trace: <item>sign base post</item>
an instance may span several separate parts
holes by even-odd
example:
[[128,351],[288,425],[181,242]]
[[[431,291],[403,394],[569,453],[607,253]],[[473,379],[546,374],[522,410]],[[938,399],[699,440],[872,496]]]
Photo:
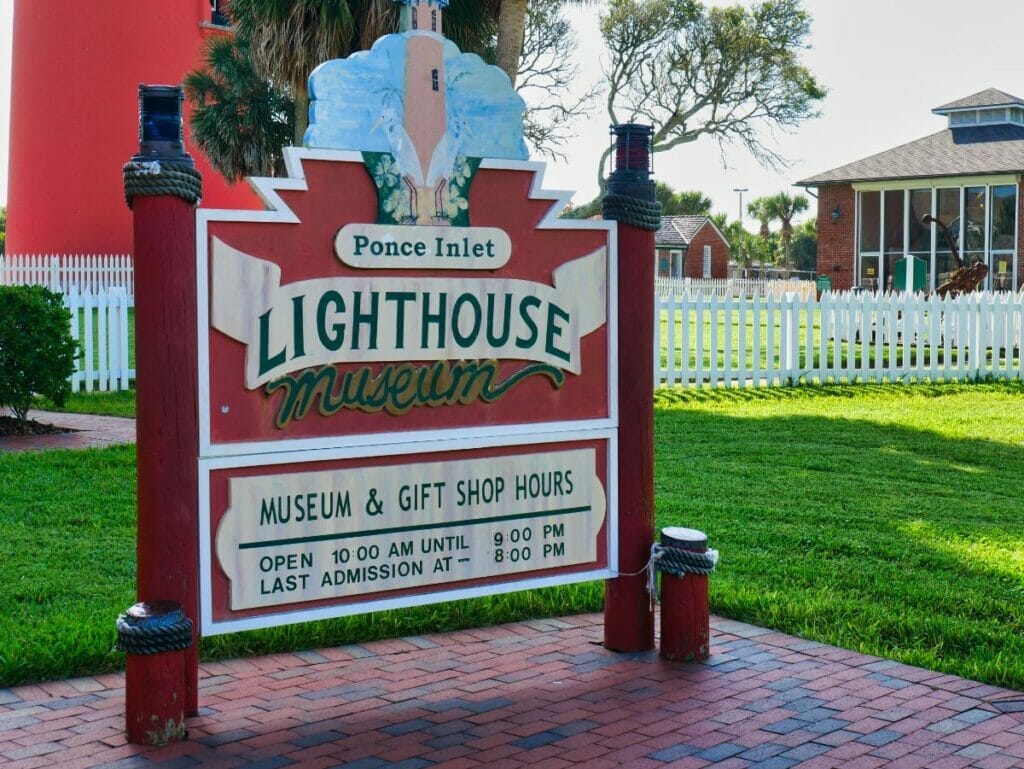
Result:
[[618,220],[619,293],[618,302],[620,325],[617,360],[619,389],[618,406],[620,424],[618,457],[619,473],[619,576],[605,582],[605,647],[626,653],[654,649],[654,622],[653,601],[646,587],[653,533],[653,393],[654,387],[653,364],[654,315],[653,311],[655,251],[654,236],[660,222],[660,206],[655,199],[655,185],[650,179],[650,126],[628,124],[612,128],[616,138],[616,168],[609,180],[608,191],[603,203],[606,218]]

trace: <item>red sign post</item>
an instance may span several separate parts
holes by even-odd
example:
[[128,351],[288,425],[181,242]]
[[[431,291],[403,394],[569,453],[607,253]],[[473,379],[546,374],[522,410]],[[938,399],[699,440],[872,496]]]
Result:
[[660,205],[656,202],[654,185],[650,178],[650,126],[629,124],[612,127],[615,140],[615,166],[603,201],[604,217],[618,221],[618,240],[620,341],[617,357],[619,380],[619,412],[623,417],[619,438],[619,552],[618,575],[607,582],[605,596],[605,646],[616,651],[644,651],[654,648],[654,623],[653,600],[647,589],[654,523],[654,461],[653,446],[654,338],[654,235],[660,225]]
[[126,197],[134,215],[135,293],[137,412],[137,603],[118,624],[120,646],[128,651],[126,708],[128,740],[138,743],[166,742],[184,735],[184,717],[198,711],[198,621],[199,617],[197,479],[199,444],[196,379],[189,374],[197,369],[197,338],[181,331],[196,323],[195,208],[202,184],[180,142],[180,88],[155,87],[139,89],[142,129],[140,153],[124,168]]

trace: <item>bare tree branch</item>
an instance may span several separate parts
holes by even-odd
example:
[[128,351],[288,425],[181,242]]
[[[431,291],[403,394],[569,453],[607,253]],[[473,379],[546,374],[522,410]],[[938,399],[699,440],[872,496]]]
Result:
[[573,124],[576,119],[587,115],[595,107],[602,89],[595,83],[578,96],[571,95],[571,90],[579,75],[579,69],[564,52],[575,47],[575,38],[570,25],[562,11],[564,0],[531,0],[528,9],[524,40],[516,89],[527,102],[527,110],[524,116],[524,133],[527,140],[537,152],[552,158],[564,160],[567,156],[562,149],[573,136]]
[[609,83],[606,109],[614,124],[624,117],[652,124],[654,152],[662,152],[705,136],[716,138],[724,158],[727,147],[739,145],[765,166],[782,167],[787,161],[771,147],[772,129],[792,130],[804,120],[817,116],[817,105],[826,92],[798,58],[810,29],[810,18],[798,0],[764,0],[747,8],[739,6],[706,8],[699,0],[610,0],[608,10],[601,20],[601,30],[611,57],[605,73]]

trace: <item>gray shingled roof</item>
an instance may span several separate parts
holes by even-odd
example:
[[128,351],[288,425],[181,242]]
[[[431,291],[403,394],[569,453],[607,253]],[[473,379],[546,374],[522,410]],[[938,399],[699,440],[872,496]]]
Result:
[[674,216],[662,216],[661,221],[661,227],[657,232],[655,238],[656,245],[686,248],[703,225],[709,218],[703,215],[676,215]]
[[896,179],[1024,172],[1024,127],[1003,124],[948,129],[912,142],[810,177],[796,183],[805,186],[833,183]]
[[1016,105],[1024,105],[1024,99],[993,88],[990,88],[977,93],[935,108],[933,112],[939,113],[952,110],[976,108]]

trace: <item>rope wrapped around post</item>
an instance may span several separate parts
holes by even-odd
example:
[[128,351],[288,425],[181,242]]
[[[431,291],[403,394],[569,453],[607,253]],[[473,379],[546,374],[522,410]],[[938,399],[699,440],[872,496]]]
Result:
[[609,193],[601,200],[604,219],[615,220],[647,231],[656,231],[660,229],[661,223],[661,203],[657,201],[645,201],[629,195],[613,194]]
[[128,207],[132,208],[135,196],[146,195],[150,196],[175,195],[192,204],[197,204],[201,198],[202,190],[202,178],[200,173],[189,164],[164,161],[140,161],[134,160],[124,165],[123,170],[125,199]]
[[718,551],[709,548],[706,552],[696,552],[673,547],[654,544],[651,550],[651,559],[652,567],[657,571],[681,578],[687,574],[710,574],[714,572],[719,556]]
[[[191,647],[193,643],[193,623],[179,607],[167,611],[145,615],[138,608],[148,606],[145,604],[138,604],[119,616],[116,621],[117,637],[116,649],[130,654],[150,655],[183,650]],[[161,607],[161,603],[154,606]]]

